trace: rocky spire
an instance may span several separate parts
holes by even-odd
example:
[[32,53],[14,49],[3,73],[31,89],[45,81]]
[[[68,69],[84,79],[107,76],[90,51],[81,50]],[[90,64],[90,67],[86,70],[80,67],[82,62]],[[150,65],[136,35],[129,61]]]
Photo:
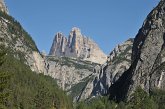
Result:
[[[79,52],[77,50],[79,49],[78,42],[83,42],[79,40],[82,40],[83,37],[79,28],[74,27],[74,29],[73,27],[69,35],[69,40],[68,44],[71,49],[71,51],[72,53],[75,49],[75,53],[76,51]],[[77,52],[77,54],[78,54],[78,53]]]
[[51,49],[49,54],[51,55],[64,56],[65,54],[65,50],[67,43],[67,38],[60,32],[58,32],[55,36]]
[[0,11],[4,12],[8,14],[8,10],[6,5],[5,4],[4,0],[0,0]]
[[81,30],[78,28],[74,27],[74,29],[73,27],[70,33],[67,41],[66,37],[61,34],[61,33],[56,35],[54,40],[49,54],[51,55],[58,56],[63,56],[77,58],[84,60],[86,60],[91,61],[96,63],[100,63],[102,64],[106,62],[107,57],[98,46],[94,41],[89,38],[86,37],[82,35]]

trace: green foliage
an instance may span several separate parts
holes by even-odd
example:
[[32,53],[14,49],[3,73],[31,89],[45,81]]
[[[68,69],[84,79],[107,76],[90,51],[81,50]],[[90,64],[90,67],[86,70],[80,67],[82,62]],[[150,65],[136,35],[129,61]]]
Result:
[[[36,74],[36,72],[32,72],[29,67],[23,63],[26,62],[24,58],[24,53],[18,51],[14,51],[10,46],[13,45],[14,47],[16,42],[19,38],[23,44],[23,45],[27,46],[30,51],[38,51],[38,50],[33,40],[30,36],[14,18],[6,14],[7,13],[0,12],[0,20],[6,22],[7,30],[8,28],[7,33],[8,34],[4,33],[4,36],[9,35],[12,39],[13,40],[6,43],[10,43],[9,46],[6,51],[8,53],[3,53],[3,59],[5,58],[5,62],[4,60],[1,59],[1,51],[0,54],[0,109],[8,108],[11,109],[73,109],[71,100],[66,94],[63,90],[58,87],[55,80],[50,77],[46,76],[42,74]],[[1,42],[8,41],[7,37],[2,40],[0,40]],[[6,49],[3,46],[2,49]],[[10,80],[9,82],[9,78],[10,76]]]
[[[1,107],[6,108],[8,105],[10,95],[9,84],[9,78],[10,76],[6,73],[1,73],[0,77],[1,75],[0,79],[1,79],[0,89],[1,87],[0,92],[0,108],[3,108]],[[2,80],[2,74],[3,76],[3,83]]]
[[9,95],[9,89],[8,91],[9,85],[9,78],[10,76],[6,73],[0,72],[0,105],[4,105],[5,106],[7,104]]
[[89,101],[80,102],[77,106],[76,109],[115,109],[116,107],[116,103],[112,101],[109,101],[107,97],[99,97],[95,98]]
[[154,101],[144,90],[139,87],[137,89],[132,96],[133,96],[133,97],[129,103],[129,107],[133,108],[134,109],[157,109],[157,105]]
[[128,109],[126,105],[126,103],[122,102],[120,102],[116,108],[117,109]]
[[76,108],[77,109],[83,109],[87,108],[86,104],[84,102],[80,102]]
[[139,87],[138,87],[134,93],[132,95],[132,99],[130,101],[126,102],[115,103],[114,101],[108,101],[110,100],[106,97],[101,97],[95,98],[89,101],[85,101],[81,102],[78,104],[76,109],[165,109],[165,91],[156,89],[152,91],[150,95],[144,91],[144,90]]
[[[5,108],[7,106],[9,95],[9,85],[10,75],[6,72],[0,71],[0,108]],[[2,66],[5,61],[5,56],[6,52],[3,50],[4,46],[0,46],[0,67],[2,67]]]
[[11,92],[9,98],[7,105],[8,108],[17,109],[53,109],[72,109],[72,103],[70,99],[70,98],[67,97],[65,92],[58,88],[58,87],[55,80],[50,77],[46,76],[45,76],[42,74],[37,74],[34,72],[32,72],[28,66],[24,64],[20,61],[14,58],[13,57],[12,55],[8,54],[5,61],[0,69],[0,71],[5,72],[10,72],[10,75],[12,75],[10,81],[11,81],[10,86],[9,88]]
[[158,109],[165,109],[165,91],[159,89],[158,91],[158,89],[154,89],[151,93],[151,96],[154,101],[155,101],[158,106]]

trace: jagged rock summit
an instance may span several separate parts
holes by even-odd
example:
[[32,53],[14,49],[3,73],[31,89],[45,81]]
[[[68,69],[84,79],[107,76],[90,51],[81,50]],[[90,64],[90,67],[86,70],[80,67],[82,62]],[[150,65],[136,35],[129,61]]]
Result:
[[68,40],[61,32],[60,32],[56,34],[50,51],[49,55],[51,55],[59,57],[63,56],[64,57],[71,57],[75,58],[89,61],[101,64],[105,63],[107,59],[107,57],[99,47],[93,40],[88,37],[82,35],[80,29],[75,27],[71,29]]
[[4,12],[8,14],[8,10],[6,5],[5,4],[4,0],[0,0],[0,11]]

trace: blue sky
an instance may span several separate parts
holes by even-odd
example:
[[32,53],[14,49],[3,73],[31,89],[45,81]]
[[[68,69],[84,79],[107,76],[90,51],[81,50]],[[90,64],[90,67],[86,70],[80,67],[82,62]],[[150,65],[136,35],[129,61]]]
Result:
[[67,37],[72,27],[79,27],[84,35],[88,36],[94,40],[106,54],[109,54],[112,49],[118,44],[123,42],[129,38],[135,37],[143,22],[150,11],[158,4],[159,0],[6,0],[7,5],[10,13],[15,19],[19,21],[28,33],[32,36],[36,43],[40,51],[44,50],[48,53],[52,43],[55,34],[60,31],[64,33]]

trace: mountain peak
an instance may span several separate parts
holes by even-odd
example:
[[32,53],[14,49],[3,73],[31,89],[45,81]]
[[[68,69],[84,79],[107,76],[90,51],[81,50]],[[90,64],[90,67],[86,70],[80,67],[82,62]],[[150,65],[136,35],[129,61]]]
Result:
[[76,27],[73,27],[71,31],[68,39],[61,33],[57,33],[55,36],[51,49],[49,55],[53,55],[58,57],[62,56],[69,57],[77,58],[90,61],[93,62],[103,64],[105,62],[106,62],[107,57],[95,42],[89,38],[82,35],[80,29]]
[[6,5],[5,4],[4,0],[0,0],[0,11],[4,12],[8,14],[8,10]]
[[54,39],[51,49],[49,54],[51,55],[55,54],[60,55],[62,55],[58,53],[60,53],[64,54],[66,45],[67,45],[67,39],[63,34],[62,32],[57,32]]
[[77,27],[73,27],[72,30],[74,32],[81,32],[81,30]]
[[73,38],[74,36],[74,38],[78,37],[82,37],[81,30],[79,28],[75,27],[74,26],[70,32],[69,38]]

